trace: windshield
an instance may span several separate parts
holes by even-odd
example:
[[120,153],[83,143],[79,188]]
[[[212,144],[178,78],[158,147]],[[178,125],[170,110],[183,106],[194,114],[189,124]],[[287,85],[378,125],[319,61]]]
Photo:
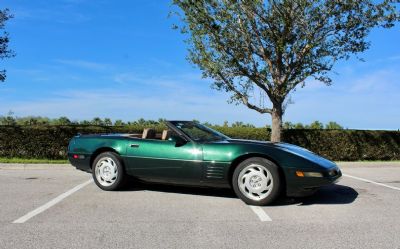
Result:
[[172,121],[169,123],[171,123],[188,136],[193,140],[196,141],[203,142],[221,140],[225,140],[230,138],[228,137],[223,134],[196,122],[190,121]]

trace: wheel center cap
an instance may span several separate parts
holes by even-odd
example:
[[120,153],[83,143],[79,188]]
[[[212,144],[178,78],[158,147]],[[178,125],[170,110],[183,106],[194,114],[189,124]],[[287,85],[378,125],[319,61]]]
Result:
[[103,173],[102,171],[104,177],[108,179],[110,177],[111,173],[111,168],[109,166],[105,166],[103,169]]
[[251,177],[249,182],[251,186],[251,187],[255,188],[259,188],[261,187],[261,183],[262,179],[260,176],[255,175]]

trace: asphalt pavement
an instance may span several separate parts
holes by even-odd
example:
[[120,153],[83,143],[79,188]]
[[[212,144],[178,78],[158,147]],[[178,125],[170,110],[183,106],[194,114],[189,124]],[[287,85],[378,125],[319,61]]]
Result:
[[259,208],[248,206],[235,196],[232,190],[177,187],[161,185],[133,184],[123,191],[107,192],[100,190],[91,180],[91,175],[77,170],[69,165],[20,165],[0,164],[0,248],[208,248],[383,248],[400,249],[400,162],[374,162],[372,163],[339,163],[344,175],[337,184],[323,188],[314,195],[306,198],[280,198],[274,205]]

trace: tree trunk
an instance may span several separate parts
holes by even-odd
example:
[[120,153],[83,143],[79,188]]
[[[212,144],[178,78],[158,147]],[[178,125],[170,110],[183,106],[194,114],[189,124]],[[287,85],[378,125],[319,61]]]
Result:
[[272,124],[271,141],[274,142],[279,142],[281,141],[282,121],[282,117],[283,113],[282,108],[282,104],[274,104],[273,107],[271,115],[272,117]]

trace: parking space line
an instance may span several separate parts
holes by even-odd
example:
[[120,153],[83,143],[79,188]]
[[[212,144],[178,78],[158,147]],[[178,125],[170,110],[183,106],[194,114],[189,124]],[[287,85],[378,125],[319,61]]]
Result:
[[264,209],[258,206],[250,206],[250,207],[252,210],[259,218],[262,222],[267,221],[272,221],[272,220],[264,210]]
[[367,179],[354,176],[346,174],[343,174],[343,176],[351,178],[362,181],[369,183],[370,183],[381,186],[396,190],[400,191],[400,188],[398,187],[396,187],[392,186],[377,182]]
[[55,205],[67,197],[71,195],[82,188],[93,182],[93,179],[91,179],[79,185],[78,185],[64,193],[51,200],[45,204],[39,207],[23,216],[12,222],[13,223],[23,223],[35,216]]

